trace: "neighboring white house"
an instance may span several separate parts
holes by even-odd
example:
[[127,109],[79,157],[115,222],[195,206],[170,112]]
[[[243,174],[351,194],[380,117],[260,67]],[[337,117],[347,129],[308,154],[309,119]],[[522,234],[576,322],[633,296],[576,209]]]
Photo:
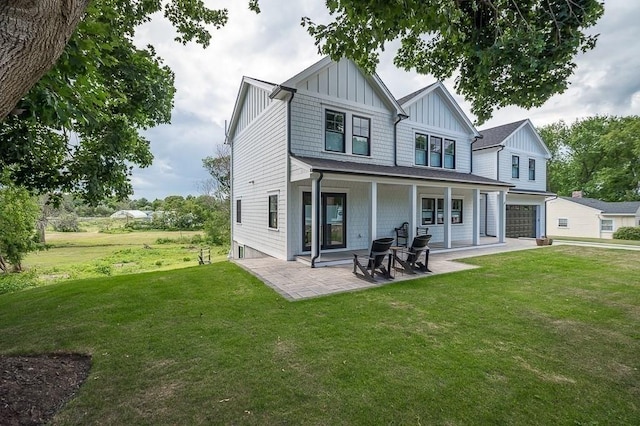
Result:
[[[400,99],[394,98],[378,76],[365,74],[350,60],[333,61],[325,58],[282,83],[276,84],[248,77],[242,79],[227,135],[227,143],[231,145],[232,205],[232,256],[236,258],[267,255],[290,261],[301,255],[311,259],[312,266],[317,265],[323,254],[370,248],[372,239],[395,235],[394,228],[408,221],[411,235],[428,226],[434,244],[449,248],[459,245],[479,246],[481,234],[496,235],[495,242],[504,242],[506,227],[506,204],[511,200],[517,205],[539,205],[546,185],[546,162],[548,151],[535,132],[528,139],[515,137],[497,143],[494,151],[521,152],[524,165],[528,158],[536,158],[536,178],[525,186],[509,178],[508,171],[486,175],[476,171],[492,169],[481,156],[472,155],[472,145],[481,136],[442,83],[437,82]],[[529,120],[515,132],[531,133]],[[487,198],[496,199],[493,211],[485,208]],[[492,233],[487,233],[483,220],[493,224]],[[507,194],[513,186],[519,189],[513,196]]]
[[548,201],[547,205],[548,211],[548,225],[547,230],[548,234],[553,236],[599,238],[613,238],[613,234],[618,228],[628,226],[640,226],[640,201],[632,202],[607,202],[595,199],[578,197],[561,197]]
[[[530,121],[527,119],[479,131],[483,137],[473,143],[473,173],[514,185],[506,196],[506,237],[538,237],[545,234],[545,198],[553,194],[546,191],[547,179],[546,164],[552,155]],[[487,193],[481,199],[481,235],[496,235],[496,213],[499,208],[498,196],[494,193]]]

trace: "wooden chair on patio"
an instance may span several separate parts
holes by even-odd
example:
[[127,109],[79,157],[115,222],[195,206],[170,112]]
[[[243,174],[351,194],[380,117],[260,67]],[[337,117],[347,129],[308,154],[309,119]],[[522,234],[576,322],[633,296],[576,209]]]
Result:
[[389,250],[394,241],[394,238],[383,238],[372,241],[372,244],[369,256],[358,256],[358,254],[354,253],[353,265],[353,273],[359,277],[358,270],[362,273],[364,279],[375,282],[375,274],[377,273],[387,279],[391,279],[390,271],[384,266],[385,260],[389,254]]
[[396,246],[400,246],[407,247],[408,243],[408,222],[404,222],[400,227],[394,228],[396,235]]
[[[430,235],[421,235],[416,237],[415,237],[410,248],[402,253],[398,257],[398,252],[394,253],[394,266],[396,262],[401,265],[403,272],[410,274],[414,274],[418,271],[425,272],[432,272],[428,268],[429,250],[428,243],[432,236]],[[424,263],[421,262],[421,258],[424,252],[425,259]]]

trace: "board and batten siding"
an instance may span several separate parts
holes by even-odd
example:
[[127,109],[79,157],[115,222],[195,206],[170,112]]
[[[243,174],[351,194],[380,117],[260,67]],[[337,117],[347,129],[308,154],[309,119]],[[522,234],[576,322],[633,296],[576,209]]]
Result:
[[[274,101],[261,114],[232,141],[232,165],[233,181],[232,220],[234,244],[234,257],[238,257],[237,246],[244,245],[265,254],[282,259],[286,259],[287,231],[287,126],[286,121],[287,101]],[[278,230],[268,228],[268,195],[278,195]],[[241,201],[241,224],[236,223],[236,202],[239,198]]]
[[407,107],[405,107],[405,111],[409,116],[408,120],[418,124],[449,131],[455,133],[468,133],[468,128],[460,119],[457,113],[452,110],[441,94],[436,91],[433,91],[428,94],[418,99]]
[[258,87],[250,85],[247,91],[238,120],[235,131],[235,135],[238,135],[256,118],[273,102],[269,97],[269,92]]
[[[307,93],[297,92],[291,104],[291,150],[296,155],[362,163],[385,165],[393,165],[393,117],[390,111],[383,109],[370,109],[365,105],[359,107],[343,102],[339,98],[331,99],[320,98]],[[371,156],[365,156],[346,153],[340,153],[325,151],[324,114],[325,109],[347,113],[347,121],[345,127],[345,143],[348,144],[351,133],[351,122],[348,118],[353,114],[370,119]]]

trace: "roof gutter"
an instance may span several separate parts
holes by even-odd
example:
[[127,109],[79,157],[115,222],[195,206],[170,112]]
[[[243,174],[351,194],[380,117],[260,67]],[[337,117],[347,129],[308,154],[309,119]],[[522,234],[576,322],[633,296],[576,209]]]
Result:
[[398,166],[397,159],[397,126],[399,122],[405,119],[409,118],[409,116],[405,114],[399,113],[398,113],[395,121],[394,122],[394,140],[393,138],[394,146],[393,152],[394,158],[394,166]]
[[287,86],[276,85],[272,91],[269,96],[272,99],[285,100],[288,96],[287,105],[287,151],[289,155],[292,155],[291,146],[291,107],[292,101],[297,91],[295,88],[285,87]]

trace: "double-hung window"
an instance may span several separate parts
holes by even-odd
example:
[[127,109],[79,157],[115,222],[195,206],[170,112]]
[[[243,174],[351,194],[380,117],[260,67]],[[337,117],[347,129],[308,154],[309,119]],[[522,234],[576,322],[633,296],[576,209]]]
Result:
[[611,219],[601,219],[601,231],[613,231],[613,220]]
[[[421,203],[421,225],[444,224],[444,198],[422,198]],[[451,224],[459,224],[463,223],[463,199],[452,199],[451,210]]]
[[453,169],[455,168],[455,140],[445,139],[444,142],[444,168]]
[[343,113],[330,110],[325,110],[325,149],[329,151],[345,153],[345,114]]
[[278,195],[269,195],[268,201],[269,207],[269,213],[268,218],[269,228],[276,229],[278,228]]
[[430,136],[430,167],[442,167],[442,138],[433,136]]
[[427,135],[416,133],[415,136],[415,163],[418,165],[428,165],[427,148],[427,142],[428,138]]
[[241,223],[241,204],[242,204],[240,199],[239,199],[237,200],[236,201],[236,223]]
[[512,158],[512,178],[517,179],[518,179],[520,175],[519,172],[519,167],[520,163],[519,160],[519,156],[513,155]]
[[354,154],[368,156],[370,155],[370,119],[357,116],[354,115],[352,119],[352,153]]
[[535,159],[529,159],[529,180],[533,181],[534,179],[535,181]]

